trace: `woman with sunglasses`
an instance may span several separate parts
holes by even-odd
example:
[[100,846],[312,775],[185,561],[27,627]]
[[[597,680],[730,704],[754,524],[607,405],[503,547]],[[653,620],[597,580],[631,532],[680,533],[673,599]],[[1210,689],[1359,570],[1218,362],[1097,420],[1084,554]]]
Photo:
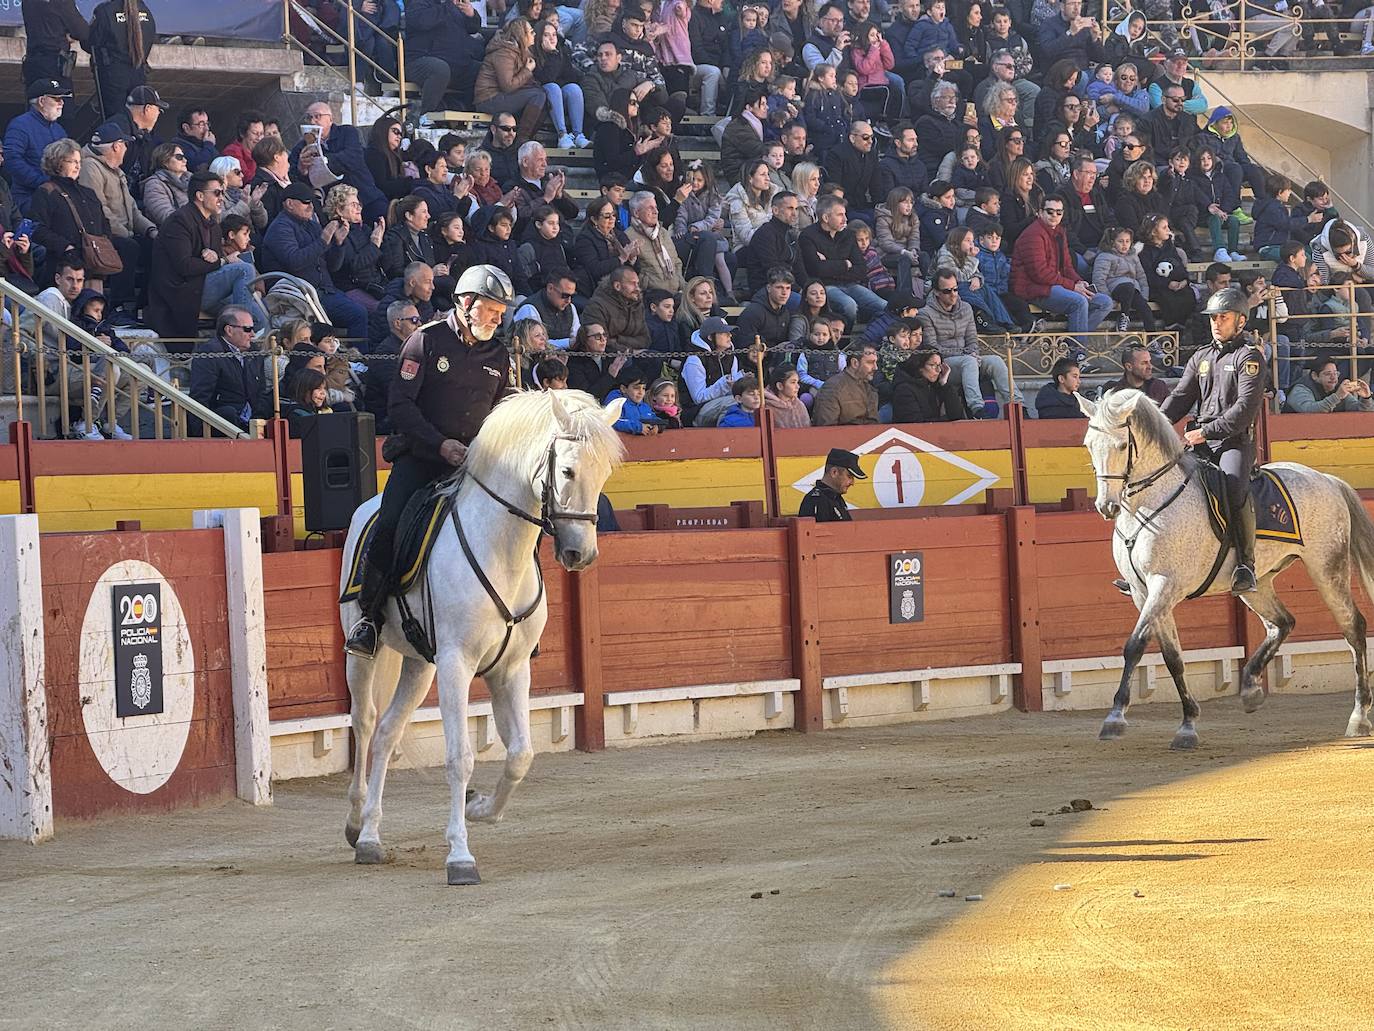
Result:
[[153,174],[143,182],[141,201],[145,215],[156,225],[160,225],[173,212],[187,203],[187,190],[190,178],[185,154],[180,145],[173,143],[163,143],[152,151]]
[[575,238],[573,248],[573,270],[577,280],[579,294],[585,298],[590,298],[604,278],[620,264],[632,265],[638,260],[639,250],[618,227],[615,204],[608,198],[604,196],[591,200],[586,209],[584,225]]
[[1125,177],[1127,169],[1138,162],[1143,162],[1153,167],[1154,161],[1152,152],[1140,132],[1133,132],[1120,138],[1120,143],[1112,155],[1104,172],[1108,200],[1115,206],[1125,189]]
[[408,194],[415,182],[406,172],[401,149],[403,130],[399,122],[389,116],[382,116],[370,128],[364,155],[365,162],[377,188],[382,191],[388,202]]
[[1012,126],[1003,130],[998,137],[993,157],[988,160],[988,177],[989,185],[1004,190],[1011,181],[1010,171],[1013,163],[1017,160],[1026,157],[1027,132],[1019,126]]
[[615,388],[615,378],[632,359],[627,355],[607,355],[608,334],[605,326],[598,323],[587,323],[580,327],[569,349],[567,361],[567,381],[569,389],[582,390],[601,401]]
[[634,175],[645,155],[656,146],[642,134],[639,118],[641,105],[638,96],[629,89],[616,89],[609,98],[609,107],[600,109],[596,113],[598,119],[593,146],[593,166],[599,177],[616,171],[628,178]]

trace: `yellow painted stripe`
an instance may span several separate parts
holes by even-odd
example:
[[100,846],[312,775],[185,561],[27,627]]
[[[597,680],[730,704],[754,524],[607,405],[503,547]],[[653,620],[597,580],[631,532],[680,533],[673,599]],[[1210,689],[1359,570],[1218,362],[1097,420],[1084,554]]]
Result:
[[1060,501],[1071,487],[1086,489],[1090,497],[1095,496],[1095,481],[1091,459],[1087,450],[1081,446],[1053,448],[1028,448],[1026,454],[1029,500],[1033,503],[1052,503]]
[[[937,454],[913,452],[903,444],[896,443],[889,449],[860,455],[860,464],[869,479],[855,482],[846,495],[846,502],[858,509],[889,507],[945,505],[962,498],[959,503],[980,503],[986,500],[986,487],[969,495],[968,490],[980,481],[980,475],[943,459]],[[806,492],[823,471],[825,454],[806,457],[784,457],[777,459],[782,514],[796,514]],[[984,470],[997,478],[989,487],[1008,487],[1011,482],[1011,455],[1009,451],[966,451],[949,453]],[[896,488],[896,465],[903,469],[901,493]],[[919,465],[919,476],[910,465],[913,461]]]
[[763,500],[765,492],[762,460],[752,459],[706,459],[625,463],[618,469],[606,486],[605,492],[616,509],[626,510],[641,504],[664,504],[679,508],[724,506],[734,501]]
[[20,489],[18,481],[0,481],[0,514],[19,514],[21,505]]
[[110,528],[116,519],[139,519],[148,528],[169,529],[190,528],[194,510],[250,506],[268,514],[275,510],[274,477],[269,473],[218,473],[208,470],[204,473],[47,476],[36,477],[34,487],[37,510],[43,530],[50,532]]
[[1270,447],[1271,460],[1296,462],[1338,476],[1357,489],[1374,488],[1374,438],[1349,438],[1343,439],[1303,440],[1274,442]]

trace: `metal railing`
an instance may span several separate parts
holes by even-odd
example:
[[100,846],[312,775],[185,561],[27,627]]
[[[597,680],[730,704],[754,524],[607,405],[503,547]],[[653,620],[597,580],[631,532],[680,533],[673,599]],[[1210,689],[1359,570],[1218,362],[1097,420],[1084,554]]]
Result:
[[73,411],[87,432],[100,428],[108,437],[126,433],[133,439],[175,439],[188,437],[198,421],[201,434],[235,438],[246,437],[243,430],[194,400],[180,385],[156,371],[159,366],[171,373],[171,365],[157,341],[135,341],[130,354],[114,349],[6,281],[0,279],[0,304],[6,321],[1,339],[3,393],[13,391],[17,420],[34,423],[37,437],[70,437],[74,431]]
[[[404,109],[407,102],[407,84],[405,70],[405,43],[403,31],[398,30],[394,38],[349,3],[341,4],[346,20],[346,32],[342,34],[321,20],[298,0],[283,0],[283,40],[290,46],[295,46],[318,64],[343,80],[350,99],[348,114],[350,124],[357,126],[358,92],[360,85],[358,74],[360,60],[373,70],[379,82],[385,85],[394,84],[397,88],[400,108]],[[292,17],[293,13],[323,37],[343,46],[347,57],[347,73],[329,61],[326,54],[320,54],[311,48],[309,41],[298,38],[292,31]],[[395,75],[357,48],[358,21],[376,33],[388,44],[395,48],[397,60]]]

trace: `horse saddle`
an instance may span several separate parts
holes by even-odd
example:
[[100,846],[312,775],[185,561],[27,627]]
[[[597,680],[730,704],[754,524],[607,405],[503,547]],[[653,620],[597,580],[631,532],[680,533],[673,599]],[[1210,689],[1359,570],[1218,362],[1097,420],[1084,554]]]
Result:
[[[445,489],[449,481],[443,480],[420,489],[411,498],[403,511],[395,538],[392,566],[393,574],[393,593],[405,594],[415,585],[426,565],[439,531],[451,505],[453,491]],[[375,512],[365,524],[341,601],[354,600],[360,592],[363,574],[363,559],[371,545],[377,517]]]
[[[1268,467],[1260,467],[1249,481],[1249,490],[1256,516],[1256,538],[1302,543],[1298,510],[1289,491],[1277,473]],[[1198,474],[1207,496],[1209,520],[1213,531],[1219,541],[1226,541],[1230,515],[1227,504],[1223,473],[1215,464],[1200,460],[1197,464]]]

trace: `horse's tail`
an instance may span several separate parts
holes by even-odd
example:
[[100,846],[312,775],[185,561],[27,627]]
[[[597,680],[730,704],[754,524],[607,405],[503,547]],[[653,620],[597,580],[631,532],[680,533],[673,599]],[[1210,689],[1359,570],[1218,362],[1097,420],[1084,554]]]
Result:
[[1342,480],[1332,477],[1337,484],[1347,507],[1351,521],[1350,550],[1367,594],[1374,599],[1374,524],[1355,490]]

